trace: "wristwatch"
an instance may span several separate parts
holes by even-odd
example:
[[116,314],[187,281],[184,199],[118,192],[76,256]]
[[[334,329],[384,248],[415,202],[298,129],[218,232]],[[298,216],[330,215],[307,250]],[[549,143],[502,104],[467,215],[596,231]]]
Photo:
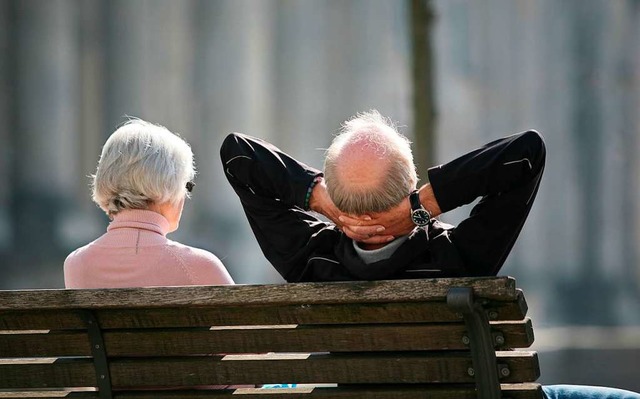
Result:
[[431,222],[431,215],[422,205],[420,201],[419,194],[418,190],[415,190],[410,193],[409,197],[411,208],[411,219],[415,225],[419,227],[423,227],[428,226]]

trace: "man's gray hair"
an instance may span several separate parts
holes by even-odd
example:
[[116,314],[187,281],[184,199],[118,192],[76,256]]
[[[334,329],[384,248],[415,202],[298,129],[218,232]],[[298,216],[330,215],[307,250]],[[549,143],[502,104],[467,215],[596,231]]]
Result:
[[[409,140],[398,132],[392,121],[384,117],[376,109],[365,113],[360,113],[343,123],[339,133],[327,150],[324,165],[324,173],[328,192],[335,205],[343,212],[359,215],[386,211],[399,204],[416,186],[418,179]],[[357,145],[370,146],[378,157],[386,162],[380,166],[386,168],[386,179],[373,187],[355,187],[348,181],[341,181],[337,169],[342,151],[348,145]]]
[[184,185],[194,178],[195,172],[192,149],[184,140],[163,126],[154,124],[138,119],[131,119],[116,130],[108,139],[103,147],[95,175],[92,176],[92,198],[108,215],[114,215],[124,209],[147,209],[151,203],[159,204],[168,202],[176,204],[189,195]]

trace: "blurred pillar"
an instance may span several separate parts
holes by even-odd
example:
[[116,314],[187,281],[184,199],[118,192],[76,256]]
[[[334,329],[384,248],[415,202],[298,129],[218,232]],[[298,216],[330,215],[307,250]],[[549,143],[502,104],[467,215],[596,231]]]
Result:
[[14,93],[12,82],[13,65],[11,61],[15,50],[13,39],[14,27],[12,21],[14,7],[10,0],[0,0],[0,253],[3,253],[11,247],[12,235],[12,228],[9,209],[12,179],[11,164],[12,164],[13,148],[10,132],[13,128],[12,109]]
[[70,72],[74,74],[73,102],[76,109],[74,117],[75,127],[73,131],[73,155],[74,169],[72,173],[72,185],[66,194],[72,198],[65,201],[65,209],[59,217],[57,230],[67,252],[85,244],[94,238],[104,233],[107,218],[91,200],[90,175],[95,172],[96,165],[104,139],[106,112],[105,113],[106,62],[106,23],[105,18],[108,0],[73,0],[73,5],[76,9],[73,19],[73,40],[76,47],[72,56],[75,64]]
[[[330,7],[326,7],[326,3],[310,1],[277,3],[277,20],[276,29],[277,51],[287,56],[277,58],[274,73],[275,82],[274,91],[277,98],[274,111],[276,115],[274,140],[281,148],[317,168],[321,168],[322,153],[316,149],[327,147],[326,120],[331,101],[339,102],[343,99],[339,95],[331,99],[326,82],[334,78],[339,83],[347,79],[354,79],[354,76],[345,74],[344,70],[330,77],[329,72],[331,61],[329,40],[322,40],[333,30],[342,31],[346,24],[332,22]],[[343,16],[347,17],[350,4],[346,2],[337,2],[332,5],[335,10],[339,10]],[[347,47],[352,36],[348,34],[338,39],[341,46]],[[340,121],[336,120],[333,125],[337,127]],[[299,139],[304,132],[305,140]]]
[[12,213],[17,245],[19,251],[37,247],[43,249],[39,254],[30,252],[31,256],[44,256],[60,249],[59,235],[60,216],[64,208],[71,203],[76,180],[78,179],[76,150],[77,140],[77,116],[80,111],[79,102],[77,15],[78,0],[61,0],[39,1],[15,1],[15,75],[15,97],[16,123],[11,130],[11,140],[15,146],[15,154],[12,167],[15,173]]
[[203,126],[216,126],[217,131],[198,130],[195,140],[203,145],[194,149],[200,168],[209,172],[203,185],[208,197],[224,202],[206,205],[211,209],[225,212],[219,205],[227,206],[237,202],[236,198],[219,198],[220,186],[229,186],[223,175],[218,155],[221,143],[226,134],[236,131],[271,139],[273,132],[271,113],[276,101],[273,95],[272,65],[274,53],[272,33],[273,3],[265,1],[259,2],[248,0],[229,0],[213,2],[204,0],[198,3],[196,10],[197,42],[196,54],[198,62],[194,75],[197,90],[196,113]]
[[77,116],[79,121],[78,148],[79,169],[77,173],[79,181],[76,187],[77,197],[82,199],[82,206],[85,210],[89,207],[96,208],[90,199],[90,193],[88,185],[89,179],[85,177],[94,173],[101,149],[108,133],[105,108],[106,104],[106,89],[108,85],[106,81],[106,22],[104,17],[107,13],[107,0],[82,0],[79,5],[79,46],[79,79],[82,83],[80,87],[80,112]]
[[623,163],[621,170],[622,190],[621,194],[622,200],[621,208],[624,216],[621,220],[622,242],[622,255],[623,283],[636,294],[636,298],[640,297],[640,244],[640,215],[638,203],[640,196],[640,159],[637,155],[640,151],[640,126],[637,115],[640,108],[640,94],[638,90],[640,86],[640,1],[619,3],[615,5],[622,7],[621,13],[624,19],[623,30],[620,35],[622,43],[619,47],[619,64],[615,67],[622,77],[616,81],[620,91],[620,118],[622,125],[619,132],[623,137],[623,144],[621,148]]
[[569,302],[563,302],[564,320],[573,324],[613,323],[615,316],[612,298],[614,289],[599,265],[603,260],[603,247],[600,235],[604,220],[603,205],[603,137],[601,133],[605,130],[603,112],[603,73],[601,52],[605,45],[603,35],[606,23],[592,23],[605,14],[604,3],[591,2],[589,8],[579,1],[568,3],[573,26],[570,49],[573,56],[573,78],[571,87],[573,109],[570,116],[572,141],[575,147],[575,167],[579,193],[576,205],[581,216],[578,221],[578,244],[579,248],[578,263],[581,267],[578,275],[565,282],[562,296],[580,298],[587,311],[581,314],[575,311]]
[[194,61],[199,54],[195,54],[194,25],[196,10],[192,1],[147,0],[131,1],[116,0],[108,2],[105,7],[108,16],[106,61],[107,69],[105,73],[109,83],[106,99],[108,108],[106,137],[128,116],[134,116],[165,125],[171,130],[181,132],[188,137],[191,131],[193,116],[193,107],[197,106],[192,99],[197,83],[194,77]]
[[275,59],[274,72],[274,90],[275,138],[281,147],[315,167],[322,167],[324,152],[343,121],[359,112],[377,109],[385,116],[399,122],[401,129],[410,124],[409,117],[412,113],[409,93],[413,84],[408,65],[411,59],[409,33],[406,24],[410,8],[408,2],[392,2],[377,0],[353,0],[348,2],[334,2],[328,8],[324,2],[305,1],[277,3],[276,53],[286,55]]
[[209,249],[224,260],[236,282],[242,283],[275,280],[276,273],[263,256],[242,213],[240,204],[224,176],[218,155],[223,138],[230,132],[242,132],[270,140],[274,134],[273,121],[273,108],[278,101],[274,93],[273,66],[276,55],[273,35],[274,1],[233,0],[213,1],[201,0],[196,2],[195,15],[196,36],[198,45],[194,52],[197,62],[194,72],[194,116],[199,124],[193,142],[197,165],[201,173],[196,181],[198,185],[193,202],[186,207],[186,213],[197,206],[197,216],[190,225],[197,232],[188,243]]
[[431,35],[434,16],[431,0],[411,0],[411,9],[412,52],[413,56],[412,63],[413,78],[414,138],[414,155],[419,175],[424,183],[427,178],[427,169],[433,165],[434,160],[435,140],[434,133],[436,113],[435,108],[433,84],[433,60],[432,39]]

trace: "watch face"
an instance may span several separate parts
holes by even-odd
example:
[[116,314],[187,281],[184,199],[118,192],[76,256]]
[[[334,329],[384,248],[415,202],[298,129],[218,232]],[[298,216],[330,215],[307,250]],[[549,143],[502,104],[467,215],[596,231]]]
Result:
[[418,209],[413,211],[412,212],[411,217],[413,222],[418,226],[422,227],[428,225],[430,220],[430,216],[429,212],[424,209]]

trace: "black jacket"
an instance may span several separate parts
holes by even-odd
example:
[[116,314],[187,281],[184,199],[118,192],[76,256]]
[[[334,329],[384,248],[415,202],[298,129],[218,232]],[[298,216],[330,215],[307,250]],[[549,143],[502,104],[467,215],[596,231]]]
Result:
[[440,208],[445,212],[483,197],[472,210],[470,216],[455,228],[435,220],[428,232],[418,229],[387,259],[366,265],[355,252],[352,241],[333,224],[321,220],[303,208],[307,191],[314,178],[322,172],[300,162],[263,140],[238,133],[230,134],[221,147],[221,157],[225,174],[239,197],[251,227],[265,256],[288,282],[311,281],[365,280],[496,275],[517,238],[531,207],[537,191],[544,167],[545,149],[541,136],[533,130],[496,140],[446,164],[429,169],[428,176]]

